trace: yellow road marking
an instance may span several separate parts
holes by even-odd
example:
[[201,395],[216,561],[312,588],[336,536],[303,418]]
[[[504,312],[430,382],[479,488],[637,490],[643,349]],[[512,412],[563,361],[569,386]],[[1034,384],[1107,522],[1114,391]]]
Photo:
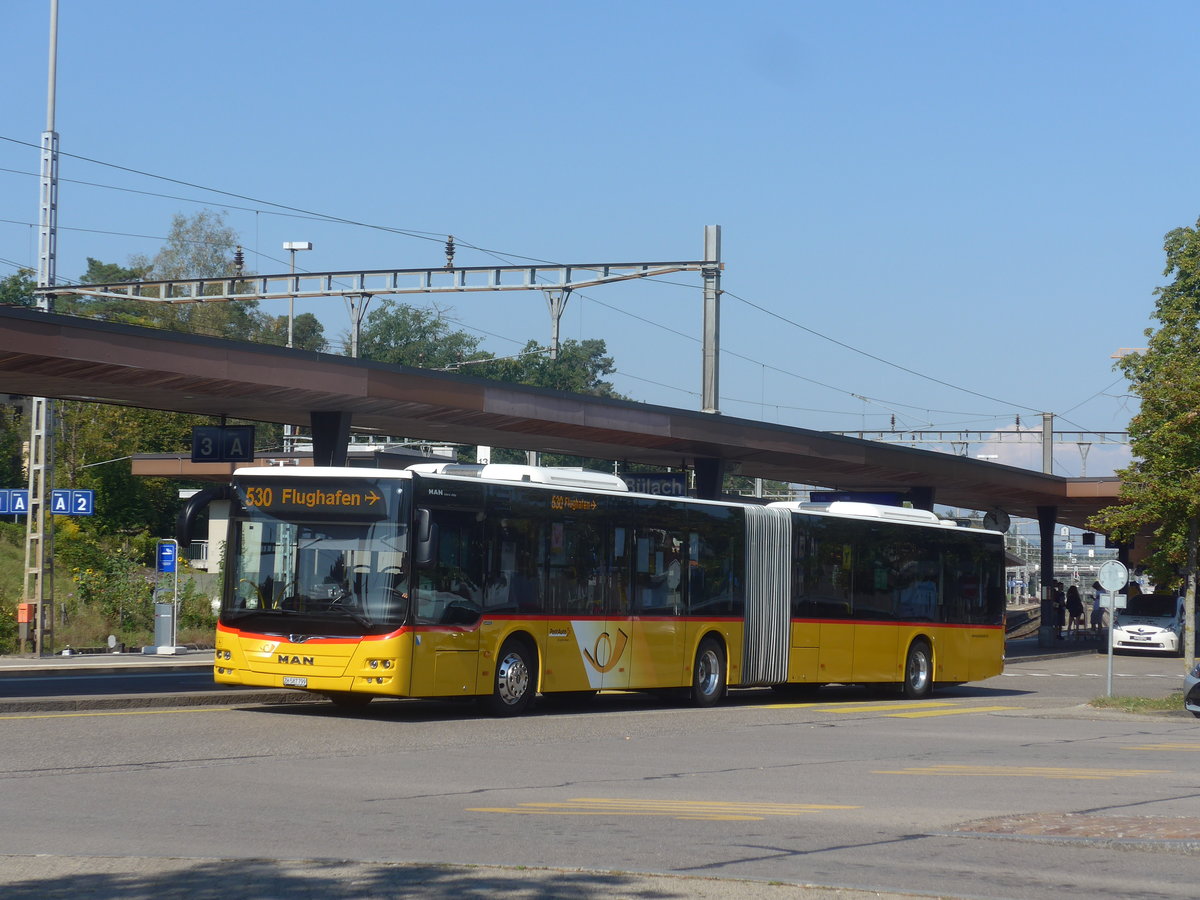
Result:
[[[607,816],[611,815],[636,816],[662,816],[664,813],[638,812],[588,811],[581,810],[561,811],[520,808],[469,808],[465,811],[525,815],[564,816]],[[725,815],[708,815],[704,816],[694,815],[676,815],[672,817],[678,820],[705,821],[761,821],[762,817]]]
[[178,714],[201,713],[223,711],[229,711],[234,708],[212,707],[190,709],[186,708],[180,708],[156,710],[123,710],[88,712],[54,713],[13,715],[0,714],[0,721],[23,719],[38,719],[115,716]]
[[1014,706],[962,706],[954,701],[924,701],[908,703],[826,704],[772,704],[756,708],[779,709],[806,709],[819,712],[848,715],[871,712],[882,712],[888,717],[915,718],[966,714],[982,712],[999,711],[1021,709]]
[[826,711],[842,714],[861,712],[890,712],[896,710],[911,710],[945,708],[956,706],[954,702],[927,701],[925,702],[840,705],[836,707],[832,707]]
[[800,816],[822,811],[859,809],[859,806],[809,804],[762,804],[739,802],[681,801],[660,801],[628,799],[576,798],[563,802],[531,802],[512,807],[470,808],[466,811],[537,815],[563,815],[586,816],[612,815],[635,816],[668,816],[677,819],[707,821],[756,821],[772,816]]
[[858,704],[802,703],[772,704],[747,708],[783,709],[803,708],[823,712],[846,713],[897,710],[902,709],[919,709],[955,706],[953,702],[926,701],[928,702],[900,703],[888,702],[884,703]]
[[945,765],[895,770],[875,770],[873,774],[930,775],[1025,777],[1076,780],[1107,780],[1117,778],[1170,774],[1169,770],[1095,769],[1056,767],[1024,767]]
[[946,710],[933,710],[921,712],[913,712],[891,714],[887,717],[915,718],[966,714],[982,712],[1010,710],[1021,708],[1012,706],[977,706]]

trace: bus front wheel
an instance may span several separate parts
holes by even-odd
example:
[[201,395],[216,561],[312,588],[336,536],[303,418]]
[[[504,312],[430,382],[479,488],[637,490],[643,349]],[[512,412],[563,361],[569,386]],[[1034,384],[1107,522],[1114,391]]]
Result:
[[907,699],[923,699],[932,692],[932,657],[929,644],[922,640],[916,640],[909,648],[905,662],[904,679],[901,685],[901,692]]
[[497,716],[515,716],[527,711],[532,704],[536,691],[536,657],[526,642],[511,638],[503,644],[498,657],[494,679],[494,690],[485,702],[489,712]]
[[724,695],[726,686],[725,655],[722,645],[713,638],[706,638],[700,644],[693,668],[693,680],[691,690],[691,700],[694,705],[701,707],[711,707],[717,704]]

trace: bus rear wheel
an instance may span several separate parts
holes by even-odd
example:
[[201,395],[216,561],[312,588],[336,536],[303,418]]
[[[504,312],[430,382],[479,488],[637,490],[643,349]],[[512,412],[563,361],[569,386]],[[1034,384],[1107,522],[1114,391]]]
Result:
[[498,716],[513,716],[522,714],[531,707],[536,691],[536,657],[527,642],[510,637],[503,645],[498,656],[492,693],[484,702],[490,714]]
[[929,644],[923,640],[916,640],[910,645],[906,658],[903,681],[901,685],[901,692],[906,699],[923,699],[931,693],[933,680],[932,657]]
[[700,644],[693,667],[693,680],[690,694],[692,703],[700,707],[711,707],[717,704],[724,695],[726,686],[725,655],[724,650],[720,642],[710,637],[703,640]]

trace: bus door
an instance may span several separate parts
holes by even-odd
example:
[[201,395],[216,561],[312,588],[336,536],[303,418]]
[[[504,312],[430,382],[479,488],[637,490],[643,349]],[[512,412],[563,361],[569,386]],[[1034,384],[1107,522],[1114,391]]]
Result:
[[827,534],[817,547],[817,559],[816,580],[812,587],[814,612],[820,617],[820,642],[818,670],[820,682],[848,682],[852,680],[855,637],[852,584],[853,562],[853,547],[849,540],[839,540],[837,534]]
[[432,563],[417,570],[414,576],[413,621],[415,628],[412,679],[412,694],[420,696],[467,696],[475,693],[480,641],[479,624],[482,606],[482,566],[483,554],[482,529],[474,511],[432,509],[431,514],[431,539],[434,543]]
[[1003,667],[1004,629],[1002,625],[1005,606],[1003,570],[988,563],[1000,554],[998,548],[991,556],[965,544],[946,553],[944,557],[946,590],[943,620],[960,626],[953,629],[947,629],[935,650],[935,679],[950,681],[981,680],[999,674]]
[[490,542],[492,586],[485,601],[484,640],[486,646],[499,650],[499,632],[519,629],[533,635],[539,645],[539,688],[543,691],[565,691],[586,690],[588,685],[572,631],[570,615],[573,576],[571,566],[566,564],[565,545],[575,547],[575,535],[545,519],[545,509],[515,505],[518,499],[510,497],[506,506],[492,509],[493,526],[499,529]]
[[569,516],[549,524],[548,566],[551,617],[547,641],[547,685],[550,690],[594,690],[628,687],[633,634],[628,614],[628,570],[627,529],[585,509],[577,516]]
[[678,527],[642,527],[634,530],[632,547],[633,581],[630,638],[634,643],[629,684],[634,687],[672,687],[686,684],[691,662],[684,660],[685,624],[684,574],[688,571],[687,548],[688,535],[681,521]]

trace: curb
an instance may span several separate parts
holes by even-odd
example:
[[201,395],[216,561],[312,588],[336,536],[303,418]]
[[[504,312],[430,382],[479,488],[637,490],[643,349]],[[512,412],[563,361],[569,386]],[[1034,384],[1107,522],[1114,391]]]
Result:
[[86,711],[108,711],[237,705],[287,705],[326,701],[324,695],[293,691],[265,691],[243,690],[239,691],[217,691],[200,694],[163,694],[16,699],[0,701],[0,714],[51,713],[66,713]]
[[1060,659],[1096,655],[1100,652],[1092,648],[1073,651],[1053,652],[1042,654],[1005,655],[1004,661],[1006,665],[1011,663],[1037,661],[1050,661]]
[[10,679],[42,677],[49,675],[77,674],[100,675],[128,674],[132,672],[147,671],[163,674],[179,674],[193,672],[198,669],[211,668],[213,664],[211,658],[192,662],[140,662],[106,663],[93,665],[77,664],[67,666],[52,666],[41,663],[32,663],[28,665],[17,665],[9,664],[0,666],[0,682]]

